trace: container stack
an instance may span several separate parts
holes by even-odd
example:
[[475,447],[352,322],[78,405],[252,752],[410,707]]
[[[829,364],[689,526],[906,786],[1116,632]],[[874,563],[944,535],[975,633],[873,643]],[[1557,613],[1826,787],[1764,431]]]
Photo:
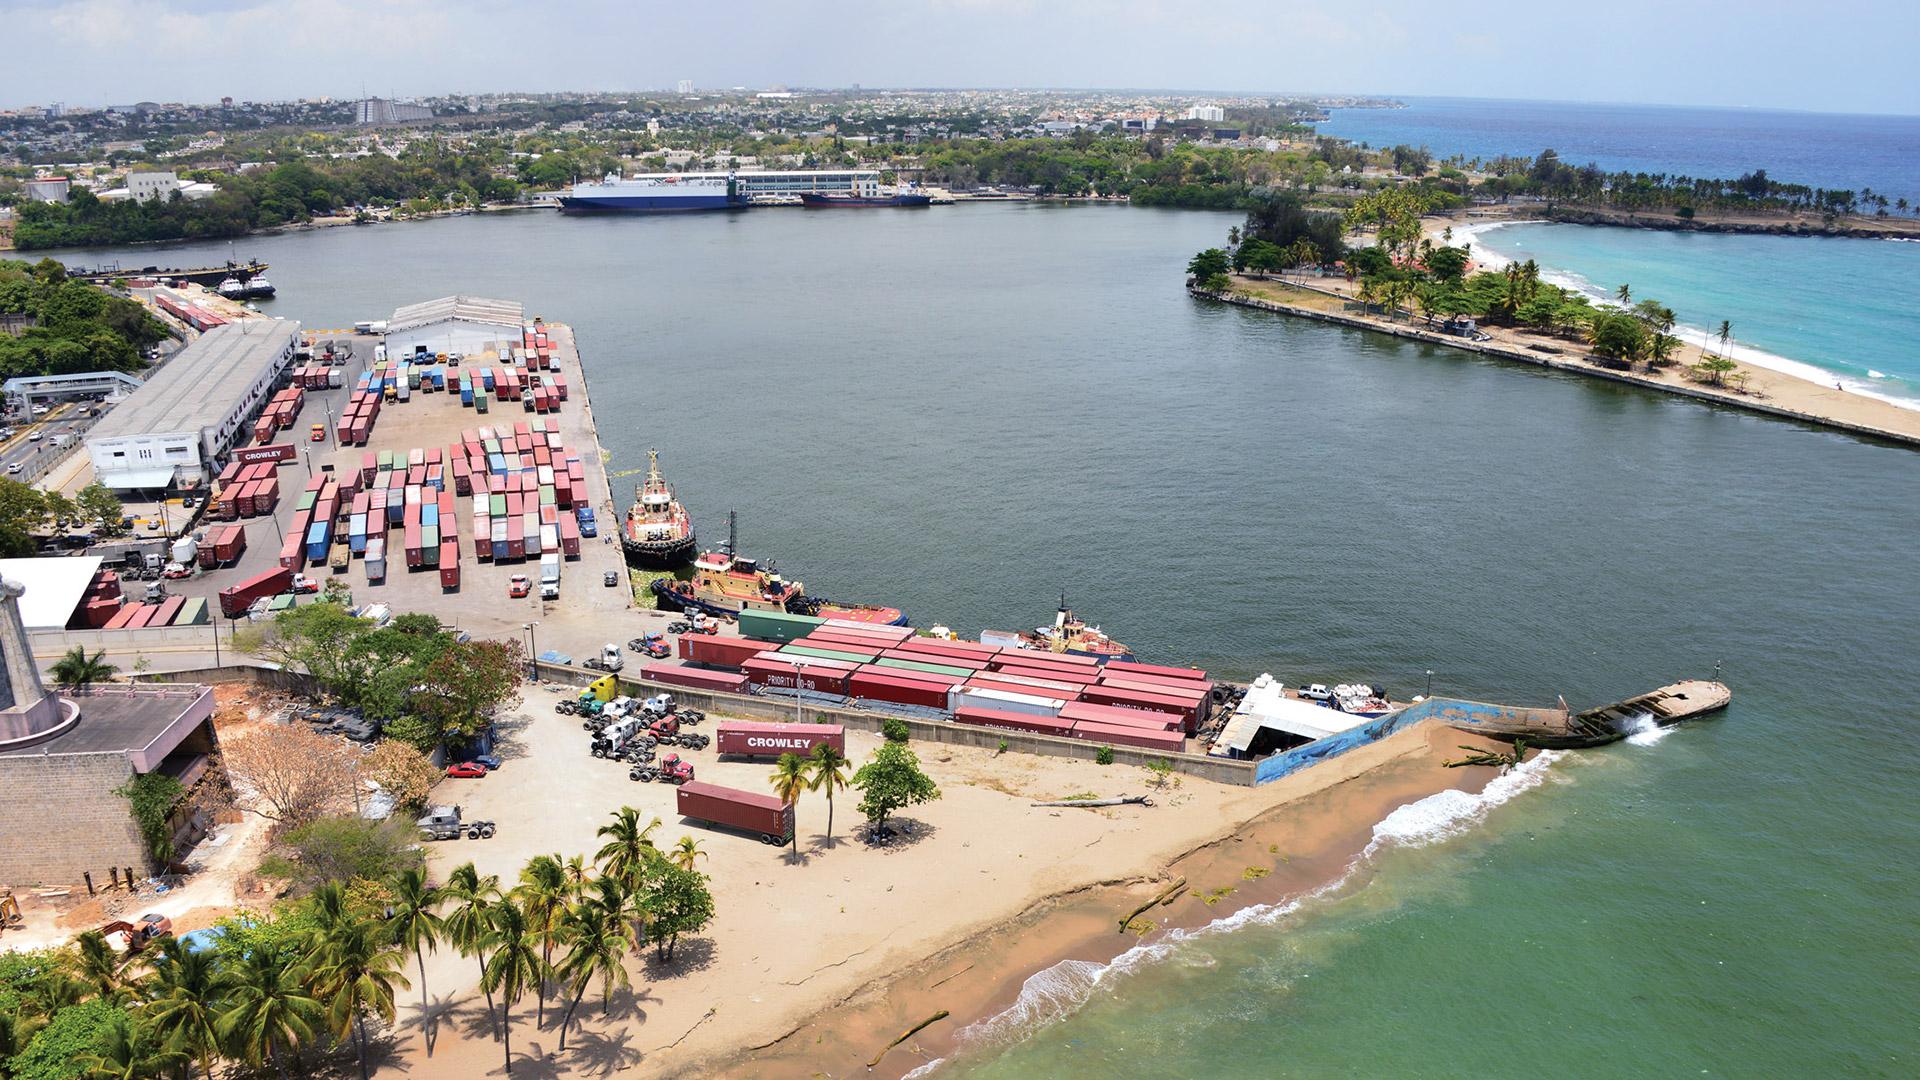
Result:
[[297,419],[304,402],[305,389],[297,384],[277,392],[270,400],[255,424],[254,433],[256,442],[263,445],[271,442],[278,431],[292,427]]
[[452,475],[455,493],[467,496],[473,524],[475,558],[494,561],[534,559],[551,550],[573,559],[580,555],[581,534],[576,508],[587,504],[583,462],[577,454],[567,454],[557,430],[548,430],[547,421],[538,417],[506,427],[482,427],[462,433],[460,444],[450,448],[446,472]]
[[228,464],[216,480],[215,493],[209,504],[206,517],[216,521],[230,521],[273,513],[277,508],[280,493],[276,462],[269,461],[244,464],[236,461]]
[[349,552],[364,559],[369,581],[385,580],[389,531],[398,530],[401,557],[409,571],[438,570],[444,589],[457,589],[460,583],[455,493],[447,483],[448,475],[441,448],[415,448],[407,451],[387,450],[363,453],[360,469],[348,474],[357,488],[344,505],[346,537]]

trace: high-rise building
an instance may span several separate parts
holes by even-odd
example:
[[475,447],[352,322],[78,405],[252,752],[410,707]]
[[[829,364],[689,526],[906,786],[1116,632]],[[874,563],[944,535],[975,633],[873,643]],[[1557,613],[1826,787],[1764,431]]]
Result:
[[1186,119],[1199,120],[1209,122],[1219,122],[1225,120],[1225,111],[1222,106],[1210,105],[1197,105],[1190,107],[1186,114]]
[[429,107],[386,99],[370,98],[355,103],[355,123],[366,125],[391,124],[432,119],[434,114]]
[[694,84],[693,80],[687,79],[680,79],[676,85],[676,91],[681,94],[690,94],[694,92]]

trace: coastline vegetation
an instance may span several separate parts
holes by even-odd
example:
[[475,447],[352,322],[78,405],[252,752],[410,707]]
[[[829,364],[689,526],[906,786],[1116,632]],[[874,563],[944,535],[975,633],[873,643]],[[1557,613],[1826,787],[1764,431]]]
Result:
[[93,371],[137,372],[145,365],[140,353],[168,337],[166,327],[135,302],[87,283],[67,278],[64,265],[49,258],[36,263],[14,260],[0,261],[0,317],[16,332],[0,334],[0,379]]

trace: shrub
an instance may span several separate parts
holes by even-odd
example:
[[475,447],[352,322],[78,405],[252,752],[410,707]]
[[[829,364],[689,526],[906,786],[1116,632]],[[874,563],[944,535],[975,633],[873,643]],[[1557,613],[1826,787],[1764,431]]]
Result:
[[424,861],[411,828],[399,820],[373,821],[355,817],[324,817],[288,831],[277,846],[278,859],[263,863],[262,869],[292,879],[307,890],[327,882],[345,882],[354,878],[385,879],[401,870],[419,866]]
[[37,1032],[22,1051],[7,1061],[8,1075],[18,1080],[74,1080],[88,1074],[81,1058],[104,1051],[104,1040],[117,1019],[128,1016],[121,1008],[103,1000],[94,999],[60,1009],[46,1026]]
[[886,740],[895,743],[907,743],[910,738],[910,730],[905,720],[895,717],[891,717],[883,721],[882,732]]
[[1115,759],[1114,752],[1111,746],[1106,746],[1102,745],[1097,751],[1095,757],[1096,763],[1100,765],[1111,765]]

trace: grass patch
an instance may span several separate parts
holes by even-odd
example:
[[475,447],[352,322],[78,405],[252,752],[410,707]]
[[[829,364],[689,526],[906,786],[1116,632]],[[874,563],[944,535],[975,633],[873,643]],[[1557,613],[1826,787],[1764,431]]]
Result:
[[1236,888],[1232,886],[1226,886],[1209,891],[1199,895],[1203,903],[1210,907],[1235,892]]
[[1248,881],[1258,880],[1267,876],[1272,872],[1269,868],[1254,866],[1249,866],[1243,870],[1242,879]]
[[1098,799],[1098,795],[1089,791],[1065,795],[1058,801],[1092,801]]

